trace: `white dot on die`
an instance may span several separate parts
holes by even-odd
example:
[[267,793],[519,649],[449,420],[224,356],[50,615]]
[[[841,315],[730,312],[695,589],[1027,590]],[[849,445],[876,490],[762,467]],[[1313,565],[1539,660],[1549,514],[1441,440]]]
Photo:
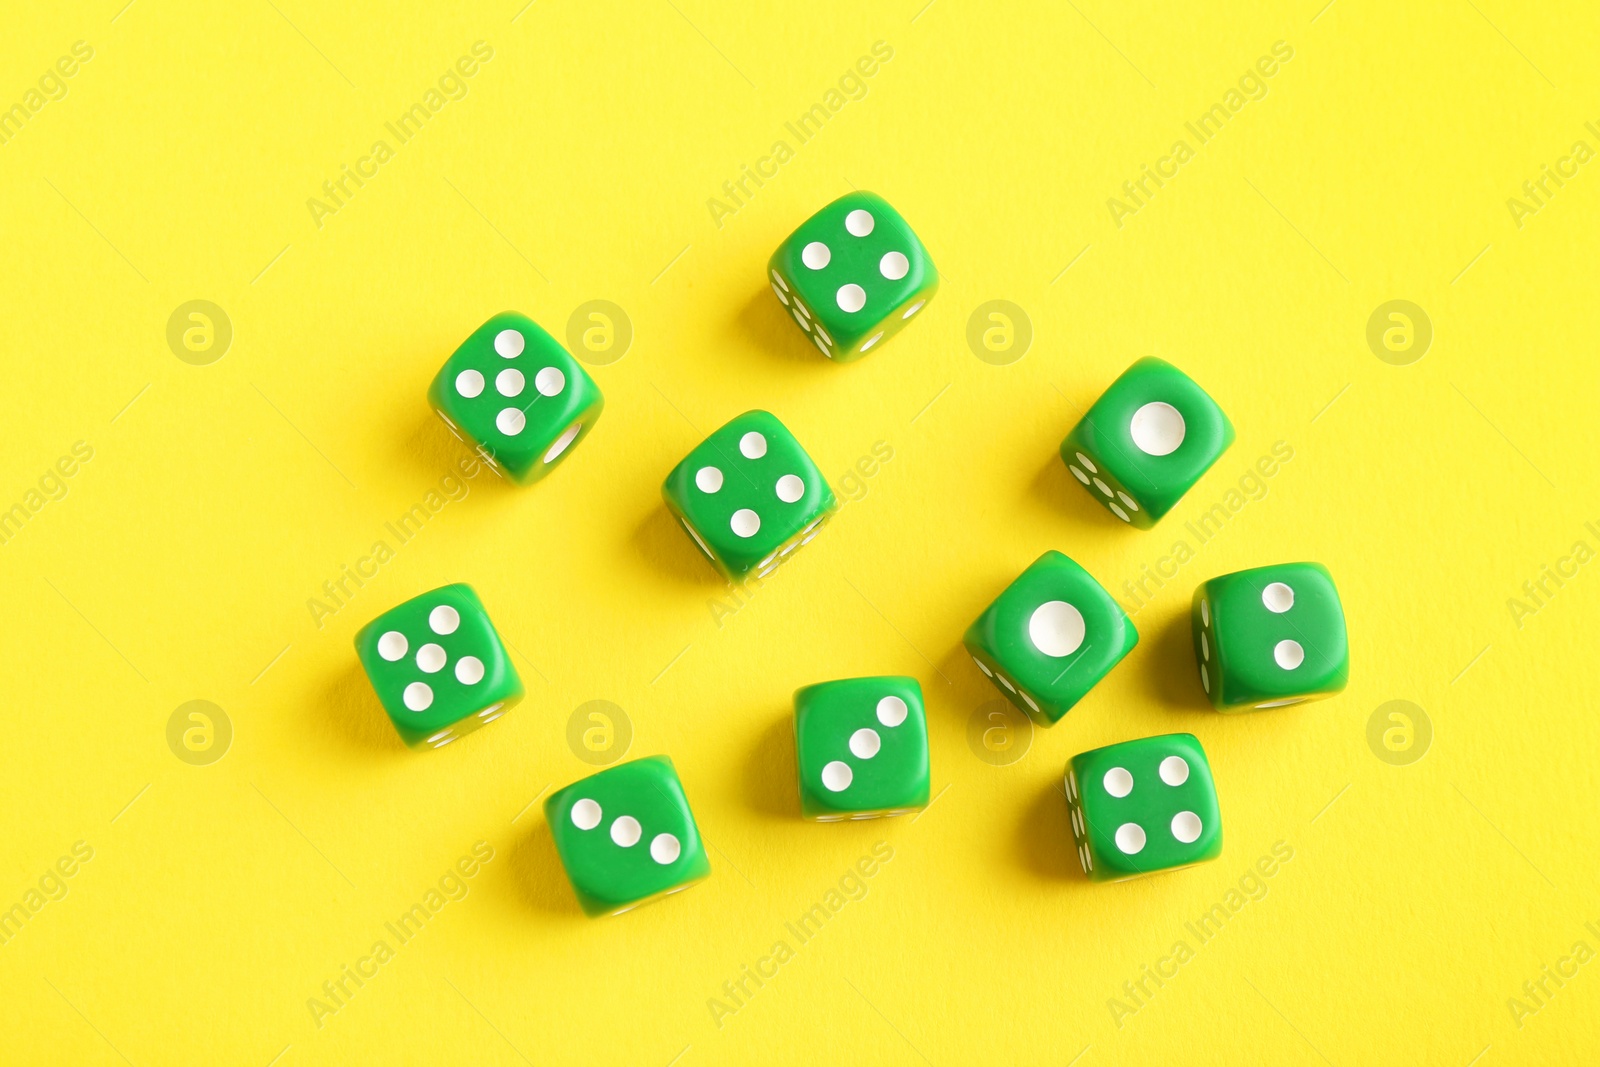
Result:
[[822,785],[831,792],[840,792],[849,786],[853,778],[853,773],[850,767],[842,761],[831,761],[823,767],[821,774]]
[[1056,600],[1047,602],[1036,608],[1029,620],[1028,629],[1030,640],[1039,651],[1054,658],[1060,658],[1071,654],[1082,645],[1085,634],[1085,623],[1080,611],[1068,602]]
[[772,287],[775,294],[782,304],[787,306],[789,302],[789,298],[777,285],[773,285]]
[[[883,725],[893,728],[901,724],[906,718],[908,714],[908,708],[906,703],[901,697],[890,695],[881,699],[876,706],[876,716]],[[988,670],[979,662],[980,669]]]
[[797,475],[789,474],[781,477],[777,480],[775,491],[780,500],[787,503],[794,503],[801,499],[805,490],[804,482]]
[[495,351],[504,358],[513,358],[521,354],[525,346],[525,340],[521,333],[513,329],[507,329],[499,332],[496,336],[494,342]]
[[1206,666],[1202,664],[1200,670],[1203,688],[1205,692],[1209,694],[1210,687],[1209,680],[1209,675]]
[[1120,767],[1113,767],[1106,772],[1103,778],[1104,789],[1112,796],[1118,798],[1126,797],[1131,791],[1134,783],[1132,775],[1127,769]]
[[719,491],[724,482],[724,477],[720,469],[714,466],[704,466],[697,471],[695,477],[695,484],[700,491],[710,494]]
[[669,833],[663,833],[655,836],[652,840],[650,846],[650,855],[655,862],[662,865],[673,863],[678,859],[681,852],[681,845],[677,837]]
[[909,308],[902,316],[903,320],[908,319],[918,312],[924,305],[926,301],[918,301]]
[[868,728],[863,728],[854,732],[849,739],[849,747],[852,754],[861,759],[869,759],[877,754],[881,746],[881,739],[875,730]]
[[404,656],[408,647],[408,643],[404,635],[397,631],[388,631],[381,636],[377,644],[377,651],[384,660],[392,662],[397,660]]
[[1107,506],[1119,519],[1125,522],[1131,522],[1131,520],[1125,511],[1119,505],[1114,502],[1109,502]]
[[564,374],[558,367],[544,367],[535,375],[535,386],[539,393],[549,398],[558,395],[564,387],[566,379]]
[[598,825],[602,817],[602,810],[599,804],[591,798],[579,799],[573,806],[570,813],[573,824],[582,830],[590,830]]
[[757,459],[763,457],[767,451],[767,441],[761,433],[754,431],[749,431],[741,437],[739,444],[741,454],[749,459]]
[[496,427],[502,433],[508,436],[515,436],[522,431],[526,423],[526,417],[520,409],[513,407],[508,407],[501,410],[496,417]]
[[466,398],[474,398],[482,393],[485,383],[484,375],[476,369],[467,369],[458,374],[455,380],[455,386],[459,394]]
[[903,253],[896,251],[891,251],[882,257],[879,264],[880,272],[884,277],[890,280],[898,280],[905,277],[909,269],[909,261]]
[[458,660],[454,669],[455,676],[460,683],[467,685],[477,684],[484,676],[485,668],[479,657],[467,656]]
[[1141,851],[1146,842],[1146,833],[1137,823],[1125,823],[1118,828],[1114,836],[1118,849],[1125,854],[1132,855]]
[[838,288],[836,295],[836,301],[840,309],[848,313],[853,313],[861,310],[865,303],[865,290],[859,285],[852,282]]
[[1209,626],[1210,622],[1210,617],[1208,601],[1203,598],[1201,602],[1201,612],[1203,625]]
[[419,648],[416,655],[416,666],[425,673],[435,673],[442,669],[446,662],[447,658],[445,651],[441,646],[435,643],[428,643]]
[[1182,443],[1187,432],[1183,416],[1170,404],[1157,401],[1143,405],[1135,412],[1130,423],[1130,433],[1135,444],[1141,451],[1154,456],[1165,456],[1176,450]]
[[515,368],[508,368],[496,374],[495,386],[500,395],[510,397],[518,395],[524,390],[525,381],[523,373]]
[[1113,497],[1113,492],[1109,487],[1105,481],[1097,477],[1094,481],[1095,486],[1108,498]]
[[1263,604],[1269,611],[1280,614],[1286,612],[1292,608],[1294,601],[1294,593],[1291,587],[1281,581],[1268,584],[1263,590],[1262,595]]
[[801,260],[808,269],[819,270],[827,266],[831,259],[831,252],[827,245],[821,242],[814,241],[808,244],[802,249]]
[[1201,636],[1202,654],[1204,660],[1209,660],[1210,656],[1208,637],[1206,633],[1202,631]]
[[848,213],[845,220],[846,229],[852,236],[861,237],[869,235],[873,230],[875,221],[871,213],[863,209],[858,208]]
[[1186,844],[1194,842],[1200,835],[1202,828],[1201,820],[1195,813],[1188,811],[1183,811],[1176,814],[1171,821],[1171,831],[1174,837],[1179,841]]
[[788,290],[788,285],[777,271],[774,269],[771,273],[775,285],[786,291]]
[[1302,646],[1294,640],[1284,640],[1277,643],[1273,652],[1275,662],[1283,669],[1292,670],[1300,666],[1304,659],[1304,651]]
[[458,611],[450,605],[438,605],[430,612],[428,620],[430,629],[436,634],[445,635],[455,632],[461,620]]
[[1098,473],[1098,467],[1083,452],[1077,452],[1076,457],[1081,465],[1092,474]]
[[808,321],[801,313],[798,304],[790,310],[793,317],[802,330],[807,330],[809,327]]
[[1180,756],[1173,755],[1163,759],[1159,766],[1159,776],[1165,784],[1175,787],[1181,785],[1187,780],[1190,770],[1188,763]]
[[760,530],[760,519],[756,512],[750,509],[739,509],[731,516],[730,527],[737,536],[744,538],[751,537]]
[[615,820],[612,824],[610,830],[610,836],[617,845],[624,847],[630,847],[638,842],[642,834],[642,828],[637,819],[628,815],[624,815]]
[[975,663],[983,674],[992,678],[994,673],[980,660],[973,656]]
[[859,351],[864,353],[875,345],[884,335],[883,331],[880,331],[861,344]]
[[409,710],[419,712],[427,709],[433,701],[433,691],[428,685],[422,682],[415,682],[408,684],[403,692],[403,701]]
[[1127,493],[1119,490],[1117,496],[1130,511],[1139,511],[1139,506],[1135,500],[1130,497]]
[[1069,470],[1080,482],[1086,486],[1090,484],[1090,478],[1086,473],[1074,465],[1069,465]]
[[582,428],[581,421],[568,428],[543,456],[542,462],[548,465],[561,455],[569,446]]

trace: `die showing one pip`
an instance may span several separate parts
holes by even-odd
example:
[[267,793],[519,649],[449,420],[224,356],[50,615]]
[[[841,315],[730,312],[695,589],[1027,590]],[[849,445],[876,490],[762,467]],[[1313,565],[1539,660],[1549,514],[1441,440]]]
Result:
[[899,331],[931,298],[938,288],[938,274],[924,246],[903,218],[882,198],[868,192],[852,192],[827,205],[803,223],[778,248],[767,264],[773,291],[799,327],[826,357],[841,362],[855,361]]
[[1234,441],[1234,428],[1217,403],[1183,372],[1158,358],[1136,360],[1100,397],[1061,443],[1060,454],[1069,471],[1099,503],[1124,522],[1147,530],[1168,512]]
[[1349,675],[1348,638],[1342,605],[1329,571],[1318,563],[1300,562],[1261,567],[1212,578],[1196,589],[1191,610],[1192,631],[1202,687],[1216,710],[1227,712],[1284,706],[1330,696],[1345,688]]
[[557,341],[525,315],[505,311],[489,319],[458,347],[431,383],[428,402],[456,436],[479,453],[494,471],[522,485],[541,479],[588,434],[604,408],[604,399],[596,383]]
[[453,584],[434,589],[392,608],[362,628],[354,638],[358,656],[375,691],[402,739],[413,747],[442,747],[501,715],[523,697],[524,688],[478,596],[468,584]]
[[736,417],[697,446],[666,478],[662,489],[666,505],[718,570],[731,581],[753,572],[765,579],[800,546],[811,541],[836,506],[835,496],[811,458],[784,425],[767,411],[753,410]]
[[795,734],[801,815],[818,822],[900,815],[918,811],[928,804],[930,789],[929,751],[922,691],[917,680],[899,675],[830,681],[803,687],[795,692]]
[[1120,880],[1160,870],[1169,870],[1216,858],[1221,852],[1221,825],[1213,778],[1202,747],[1193,734],[1177,733],[1118,743],[1079,754],[1068,762],[1065,787],[1074,841],[1084,873],[1094,881]]
[[552,794],[543,805],[558,854],[583,910],[590,916],[620,914],[650,900],[683,890],[708,876],[710,869],[706,852],[673,762],[663,755],[629,761],[591,775]]
[[1010,701],[1041,726],[1053,725],[1137,645],[1138,632],[1122,608],[1088,572],[1061,552],[1046,551],[1009,586],[968,629],[963,642],[980,669]]

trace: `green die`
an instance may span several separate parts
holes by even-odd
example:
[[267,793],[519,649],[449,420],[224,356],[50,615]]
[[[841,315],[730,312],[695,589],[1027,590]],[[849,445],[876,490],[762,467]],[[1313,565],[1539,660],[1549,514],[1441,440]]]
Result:
[[1342,605],[1328,569],[1319,564],[1306,562],[1261,567],[1212,578],[1195,591],[1191,613],[1195,652],[1203,688],[1216,710],[1227,712],[1283,706],[1330,696],[1345,688],[1349,675],[1348,638]]
[[1090,574],[1068,557],[1054,550],[1045,552],[1016,579],[969,628],[963,641],[976,663],[1010,701],[1041,726],[1052,726],[1137,645],[1138,632],[1122,608]]
[[800,546],[810,541],[837,505],[833,493],[817,467],[786,427],[769,412],[757,410],[743,413],[710,435],[666,477],[662,493],[669,509],[722,574],[733,581],[755,571],[765,579]]
[[367,677],[401,737],[412,747],[442,747],[501,715],[523,697],[524,688],[478,596],[468,584],[452,584],[422,594],[380,615],[357,633],[354,644]]
[[1221,824],[1212,774],[1200,743],[1192,734],[1176,733],[1114,744],[1077,755],[1068,762],[1065,787],[1074,841],[1084,873],[1093,881],[1114,881],[1162,870],[1169,870],[1216,858],[1221,852]]
[[930,792],[929,751],[922,691],[917,680],[899,675],[831,681],[804,687],[795,692],[795,732],[801,815],[819,822],[903,815],[926,807]]
[[768,266],[773,291],[801,329],[826,357],[842,362],[857,360],[900,329],[931,300],[938,287],[938,274],[924,246],[903,218],[882,198],[867,192],[852,192],[821,209],[790,235],[770,258]]
[[529,318],[514,312],[504,312],[489,319],[461,344],[434,379],[429,390],[429,404],[457,437],[479,453],[494,471],[522,485],[542,479],[592,428],[605,404],[599,388],[577,361],[553,338]]
[[1155,357],[1136,361],[1101,396],[1061,443],[1060,453],[1070,472],[1090,494],[1118,518],[1144,530],[1153,527],[1215,462],[1234,440],[1234,429],[1223,411],[1201,387],[1176,367]]
[[685,889],[710,875],[708,857],[680,781],[670,757],[656,756],[630,761],[591,775],[551,795],[543,805],[558,854],[583,910],[590,916],[620,914],[650,900]]

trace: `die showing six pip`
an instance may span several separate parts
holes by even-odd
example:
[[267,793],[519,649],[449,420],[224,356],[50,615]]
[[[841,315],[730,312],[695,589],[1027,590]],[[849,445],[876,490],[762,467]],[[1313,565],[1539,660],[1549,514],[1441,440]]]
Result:
[[[1330,574],[1321,564],[1293,561],[1209,578],[1193,594],[1192,631],[1200,688],[1219,713],[1279,707],[1335,695],[1349,682],[1348,642],[1342,605]],[[854,192],[825,205],[776,249],[766,268],[775,298],[810,342],[835,362],[859,360],[902,330],[936,293],[939,276],[925,247],[901,214],[874,193]],[[605,407],[598,385],[560,343],[526,316],[506,311],[487,320],[448,359],[428,390],[429,403],[451,431],[499,474],[523,485],[543,478],[587,436]],[[663,482],[664,505],[724,578],[766,577],[819,533],[838,505],[832,490],[796,437],[770,412],[754,410],[735,417],[691,451]],[[1063,781],[1074,848],[1089,880],[1119,880],[1214,859],[1222,848],[1221,820],[1210,765],[1196,737],[1177,733],[1123,741],[1071,757]],[[611,916],[687,888],[710,875],[709,861],[675,765],[667,756],[650,756],[609,767],[553,793],[543,804],[557,852],[584,913]],[[1105,390],[1063,440],[1059,454],[1073,478],[1118,521],[1148,530],[1185,495],[1234,440],[1233,424],[1200,385],[1168,362],[1148,357],[1135,362]],[[1054,725],[1133,650],[1140,637],[1131,619],[1093,576],[1065,554],[1050,550],[1029,565],[972,623],[963,640],[979,672],[1041,728]],[[355,636],[358,658],[399,735],[412,747],[442,747],[505,713],[523,697],[523,686],[481,601],[470,586],[456,583],[419,595],[374,619]],[[920,812],[931,795],[928,736],[921,686],[910,677],[882,676],[820,682],[795,692],[794,729],[800,816],[820,823]]]

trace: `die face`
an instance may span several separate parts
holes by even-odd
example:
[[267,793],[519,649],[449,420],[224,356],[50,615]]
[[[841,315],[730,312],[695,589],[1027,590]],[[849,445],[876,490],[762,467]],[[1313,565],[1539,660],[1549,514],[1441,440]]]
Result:
[[626,762],[581,780],[553,794],[543,805],[560,859],[584,911],[591,916],[620,913],[653,898],[684,889],[709,875],[709,862],[691,810],[672,761],[663,755]]
[[1147,530],[1173,507],[1234,441],[1234,429],[1223,411],[1201,387],[1173,365],[1152,357],[1138,360],[1105,391],[1063,441],[1059,452],[1074,478],[1119,520]]
[[1088,572],[1064,554],[1049,550],[1038,559],[1001,594],[968,630],[963,641],[980,669],[1012,703],[1042,726],[1053,725],[1138,644],[1138,632],[1122,608]]
[[730,581],[755,571],[758,577],[767,577],[796,550],[812,539],[836,506],[836,498],[813,461],[783,424],[772,414],[760,410],[743,413],[710,435],[670,473],[663,485],[663,498],[694,541]]
[[1321,564],[1303,562],[1267,566],[1216,577],[1197,588],[1191,611],[1192,630],[1202,686],[1214,707],[1223,712],[1286,706],[1332,695],[1344,689],[1349,679],[1348,638],[1342,605],[1330,573]]
[[378,697],[403,740],[414,747],[441,747],[501,715],[523,697],[523,686],[479,598],[469,585],[457,584],[441,587],[402,603],[369,623],[354,637],[358,656]]
[[1075,846],[1085,874],[1094,881],[1120,880],[1152,872],[1173,869],[1216,858],[1222,849],[1221,823],[1212,774],[1200,743],[1193,735],[1180,733],[1128,741],[1079,754],[1069,761],[1065,785]]
[[795,692],[795,732],[801,813],[814,821],[834,821],[911,813],[927,806],[930,792],[929,748],[922,692],[917,680],[902,675],[829,681],[801,688]]
[[544,478],[589,433],[605,406],[600,390],[580,364],[553,338],[528,317],[506,311],[489,319],[461,344],[434,379],[429,391],[429,402],[451,430],[499,473],[523,485]]
[[875,350],[919,313],[938,288],[938,274],[924,246],[900,214],[878,195],[855,191],[824,207],[799,227],[773,254],[767,268],[774,294],[798,326],[826,357],[842,362],[853,361]]

